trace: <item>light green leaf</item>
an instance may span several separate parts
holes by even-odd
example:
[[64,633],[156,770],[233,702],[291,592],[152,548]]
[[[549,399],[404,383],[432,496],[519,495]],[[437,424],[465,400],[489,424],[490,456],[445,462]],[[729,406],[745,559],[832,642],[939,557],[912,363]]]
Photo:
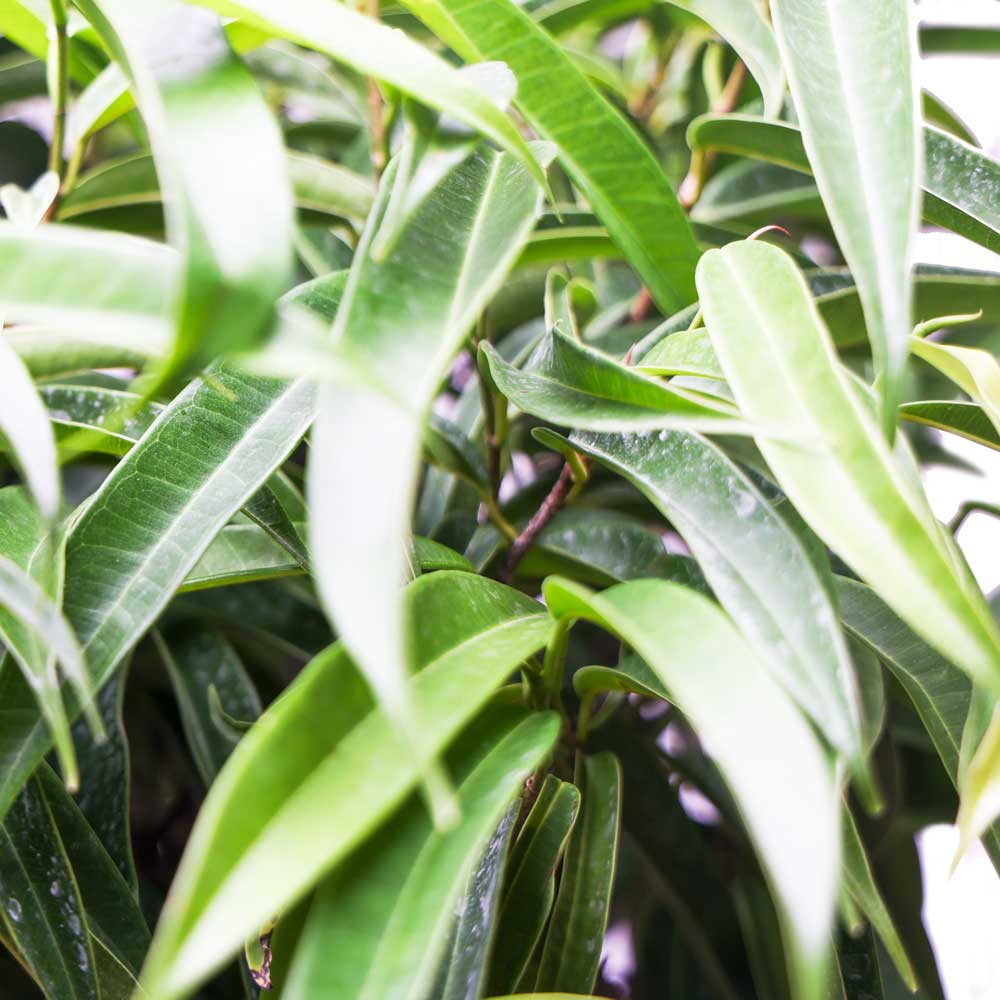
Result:
[[666,428],[696,429],[721,433],[748,433],[746,423],[731,404],[672,386],[634,370],[556,328],[543,341],[523,371],[509,363],[489,344],[482,346],[493,379],[500,391],[521,410],[561,426],[600,431],[633,431]]
[[[371,833],[416,786],[421,768],[384,712],[372,710],[367,685],[339,645],[322,652],[241,741],[214,784],[201,811],[157,931],[144,974],[144,987],[156,1000],[172,1000],[188,993],[276,912],[285,910]],[[471,574],[445,572],[419,577],[408,590],[412,662],[422,670],[411,682],[411,704],[431,752],[440,753],[519,664],[546,643],[553,627],[536,602],[494,582]]]
[[693,14],[704,21],[729,43],[744,62],[760,88],[764,102],[764,111],[767,116],[776,116],[781,109],[785,87],[785,76],[781,58],[772,28],[762,15],[760,6],[752,0],[665,0],[669,3]]
[[881,379],[882,424],[892,434],[909,345],[912,253],[919,219],[920,178],[923,159],[918,88],[915,71],[917,52],[914,20],[908,0],[885,0],[877,4],[856,0],[829,4],[821,0],[773,0],[771,11],[779,46],[812,168],[840,246],[857,282]]
[[903,404],[900,408],[900,416],[904,419],[952,433],[996,450],[1000,450],[1000,435],[990,418],[978,404],[967,402],[945,400],[947,401],[920,401]]
[[362,74],[374,77],[425,104],[457,119],[510,151],[539,182],[544,183],[544,174],[511,120],[469,76],[464,77],[440,58],[402,32],[385,26],[344,4],[329,3],[318,6],[311,0],[193,0],[200,5],[240,19],[244,23],[325,53]]
[[491,993],[506,994],[516,989],[540,939],[555,897],[555,872],[573,828],[580,805],[580,792],[575,786],[548,774],[533,806],[525,819],[511,852],[497,921],[496,938],[492,953],[487,991]]
[[1000,635],[978,588],[952,542],[935,519],[917,479],[914,462],[902,443],[892,452],[875,423],[865,391],[839,365],[829,337],[806,286],[789,257],[772,247],[750,241],[705,254],[698,275],[701,299],[712,341],[733,393],[749,419],[776,421],[800,430],[809,441],[800,447],[758,437],[757,444],[791,503],[820,538],[852,566],[912,628],[984,684],[1000,691]]
[[573,830],[560,876],[559,888],[545,940],[535,990],[562,988],[583,992],[593,989],[599,967],[616,868],[621,818],[621,768],[617,759],[611,752],[579,757],[576,781],[581,786],[582,802],[579,819]]
[[981,406],[983,412],[989,419],[995,431],[1000,432],[1000,368],[995,357],[985,350],[954,345],[913,337],[912,350],[919,357],[940,371]]
[[[332,334],[339,355],[363,370],[375,387],[333,384],[322,389],[308,474],[310,537],[319,592],[339,635],[360,664],[383,705],[422,756],[405,701],[407,666],[404,653],[402,586],[406,579],[408,542],[424,425],[439,382],[467,333],[510,269],[540,210],[542,194],[529,173],[511,156],[484,149],[455,162],[449,150],[426,152],[422,166],[439,157],[448,163],[440,179],[409,211],[385,259],[376,259],[373,246],[391,202],[400,159],[393,160],[357,251]],[[368,470],[364,482],[349,490],[342,487],[361,468]],[[439,791],[433,799],[435,808],[446,808]]]
[[[928,223],[949,229],[995,252],[1000,251],[1000,215],[996,207],[997,193],[1000,189],[1000,165],[979,150],[937,128],[925,127],[924,132],[924,155],[922,215]],[[740,155],[760,158],[808,174],[812,169],[799,129],[791,123],[769,121],[752,115],[707,115],[695,120],[689,128],[688,139],[693,148],[713,148]]]
[[824,736],[859,774],[866,769],[857,678],[839,625],[835,607],[808,552],[794,532],[742,470],[716,446],[698,435],[670,432],[646,436],[576,433],[569,438],[573,445],[631,482],[653,503],[684,538],[713,591],[774,676],[817,725]]
[[[840,860],[839,797],[830,763],[812,728],[758,660],[750,646],[721,611],[706,598],[686,588],[660,581],[638,581],[622,584],[596,595],[569,581],[550,579],[544,589],[547,606],[556,617],[583,617],[613,631],[645,660],[665,685],[678,708],[685,713],[717,765],[738,806],[770,882],[786,936],[789,971],[798,998],[816,1000],[821,996],[826,951],[835,905]],[[786,800],[785,789],[796,788],[794,808]]]
[[660,340],[644,355],[636,369],[650,375],[680,375],[722,380],[724,375],[713,350],[706,328],[698,328],[674,332]]
[[[225,369],[216,369],[211,383],[196,381],[179,394],[142,439],[117,466],[73,526],[67,544],[64,610],[85,649],[88,683],[99,689],[172,597],[208,545],[235,512],[246,503],[300,440],[313,416],[314,394],[310,386],[242,375]],[[0,812],[48,748],[48,737],[17,674],[7,668],[0,675],[0,714],[5,732],[0,773]]]
[[560,46],[516,4],[506,0],[405,0],[405,5],[468,61],[503,60],[519,80],[514,104],[539,135],[556,143],[561,163],[646,284],[654,300],[668,314],[694,301],[693,272],[699,253],[686,218],[658,162],[634,130],[585,77]]
[[351,1000],[408,1000],[426,997],[448,935],[455,907],[468,877],[528,777],[551,749],[558,731],[558,719],[553,713],[526,715],[522,710],[494,708],[475,719],[475,732],[462,739],[451,754],[462,815],[461,824],[447,833],[434,832],[419,800],[413,801],[319,888],[310,909],[283,994],[284,1000],[304,1000],[325,995]]
[[[171,0],[148,0],[140,10],[126,0],[80,0],[79,5],[129,78],[142,112],[166,197],[168,233],[184,257],[183,291],[177,302],[175,338],[167,374],[195,369],[266,340],[275,321],[274,300],[286,289],[292,274],[292,199],[281,133],[249,72],[230,49],[217,17]],[[197,37],[203,57],[197,60],[183,58],[193,41]],[[253,205],[254,225],[246,226],[247,205]],[[170,64],[169,74],[157,68]],[[220,115],[227,127],[219,128]]]
[[226,525],[217,535],[185,578],[180,590],[187,592],[265,579],[270,579],[301,574],[303,569],[299,562],[293,557],[266,532],[255,524],[237,523]]

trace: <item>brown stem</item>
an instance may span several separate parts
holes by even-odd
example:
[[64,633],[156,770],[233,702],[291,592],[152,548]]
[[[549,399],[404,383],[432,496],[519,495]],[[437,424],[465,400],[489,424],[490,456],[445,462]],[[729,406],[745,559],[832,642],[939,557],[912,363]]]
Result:
[[523,557],[533,544],[541,532],[565,503],[572,481],[571,467],[566,462],[558,479],[524,529],[511,545],[502,576],[509,581]]

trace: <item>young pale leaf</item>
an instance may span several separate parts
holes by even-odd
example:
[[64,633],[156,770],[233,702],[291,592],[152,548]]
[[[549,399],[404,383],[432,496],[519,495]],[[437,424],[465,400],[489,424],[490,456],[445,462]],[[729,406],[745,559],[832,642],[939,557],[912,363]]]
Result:
[[506,0],[405,0],[405,4],[448,44],[469,61],[502,60],[510,66],[519,82],[515,105],[539,135],[557,144],[560,161],[642,278],[655,301],[668,315],[694,300],[693,270],[700,253],[677,198],[651,151],[617,110],[595,89],[558,44],[517,5]]
[[[217,368],[211,383],[193,382],[167,407],[142,439],[115,468],[70,531],[66,551],[65,613],[84,647],[89,683],[99,689],[165,606],[216,534],[287,456],[306,430],[314,413],[314,393],[308,385],[247,376]],[[5,668],[0,675],[0,713],[6,736],[0,756],[0,813],[50,745],[44,726],[31,705],[30,695],[16,673]]]
[[426,996],[449,931],[455,905],[471,871],[530,774],[551,749],[558,731],[558,719],[552,712],[528,716],[514,708],[496,708],[475,719],[473,734],[451,753],[462,816],[459,826],[446,833],[434,832],[419,801],[413,801],[319,888],[310,909],[283,994],[284,1000],[307,1000],[322,995],[352,1000],[422,1000]]
[[[268,920],[291,905],[379,826],[415,787],[422,770],[389,717],[372,708],[367,686],[339,644],[321,653],[239,743],[211,789],[199,817],[158,927],[142,981],[148,994],[161,1000],[185,996]],[[547,643],[553,624],[533,600],[492,581],[464,572],[442,572],[420,577],[407,589],[412,661],[421,672],[410,682],[410,700],[429,753],[440,753],[519,664]]]
[[[195,369],[263,341],[271,332],[275,317],[274,302],[286,288],[292,275],[292,199],[281,133],[250,73],[230,48],[217,17],[173,0],[147,0],[140,9],[125,0],[80,0],[79,5],[129,79],[144,117],[165,198],[170,239],[184,255],[183,286],[177,303],[176,334],[167,373]],[[185,58],[193,44],[202,55],[197,59]],[[252,205],[254,226],[246,226],[246,213]]]
[[945,375],[976,402],[980,404],[981,410],[990,420],[995,432],[1000,432],[1000,368],[995,357],[985,350],[954,345],[913,337],[912,349],[915,354]]
[[858,684],[832,601],[802,542],[751,481],[719,448],[697,435],[665,431],[657,435],[597,435],[579,431],[569,438],[574,446],[628,480],[643,492],[685,539],[714,593],[754,646],[761,660],[819,727],[826,739],[860,772],[865,769]]
[[573,785],[549,774],[525,820],[510,855],[499,914],[487,988],[490,994],[507,994],[516,989],[541,938],[555,895],[555,872],[573,828],[580,805],[580,791]]
[[[383,705],[422,755],[405,700],[407,667],[404,651],[402,586],[407,576],[407,546],[425,422],[441,376],[468,331],[510,269],[541,208],[541,192],[531,175],[512,157],[484,148],[455,162],[448,148],[424,153],[422,167],[439,157],[448,164],[441,177],[409,210],[386,257],[377,260],[373,248],[396,184],[405,182],[397,157],[386,178],[354,260],[332,335],[339,354],[364,370],[378,387],[339,384],[323,387],[313,436],[308,478],[310,533],[318,590],[341,638],[364,671]],[[366,474],[354,489],[343,488],[362,468]],[[444,800],[435,796],[435,808],[444,808]]]
[[760,88],[763,98],[765,116],[775,116],[780,112],[785,90],[785,74],[772,28],[762,15],[760,7],[756,3],[727,0],[665,0],[669,3],[693,14],[704,21],[729,43],[744,62]]
[[[997,210],[997,193],[1000,189],[1000,165],[977,149],[936,128],[926,127],[924,131],[925,163],[921,182],[923,186],[922,216],[927,222],[949,229],[995,252],[1000,251],[1000,214]],[[705,115],[692,122],[687,134],[692,148],[713,148],[743,156],[757,157],[806,173],[813,171],[800,131],[794,124],[769,120],[748,115]]]
[[200,5],[239,19],[244,23],[325,53],[362,74],[374,77],[423,103],[456,119],[510,151],[539,182],[544,183],[543,171],[512,122],[479,85],[402,32],[385,26],[344,4],[333,3],[318,5],[311,0],[193,0]]
[[746,423],[730,403],[669,386],[655,378],[645,375],[586,345],[557,328],[547,335],[523,371],[509,363],[489,344],[482,345],[492,378],[502,394],[524,412],[559,425],[598,431],[625,431],[667,428],[697,429],[722,433],[749,433]]
[[[719,769],[740,810],[770,883],[783,923],[790,975],[799,1000],[818,1000],[822,993],[826,951],[834,911],[840,862],[839,797],[831,765],[814,731],[759,661],[751,647],[717,606],[692,590],[662,581],[637,581],[621,584],[597,595],[573,583],[553,578],[543,588],[547,604],[553,616],[589,619],[615,633],[645,660],[691,723]],[[794,809],[785,800],[785,788],[797,789]]]
[[749,419],[776,421],[800,430],[808,440],[798,447],[758,436],[757,444],[787,496],[812,529],[888,602],[915,630],[983,684],[1000,692],[1000,635],[987,606],[962,559],[931,512],[902,441],[894,452],[879,432],[864,393],[841,366],[806,285],[789,257],[774,247],[750,241],[707,253],[699,267],[698,282],[710,336],[734,395]]
[[[958,787],[959,751],[972,697],[972,685],[967,676],[908,627],[874,591],[859,582],[838,576],[836,580],[841,618],[849,632],[871,648],[894,674],[910,698],[927,731],[952,782]],[[983,843],[995,867],[1000,871],[1000,826],[995,824],[983,833]]]
[[882,423],[892,436],[911,325],[911,271],[913,244],[919,219],[920,180],[923,160],[919,91],[915,75],[916,53],[915,23],[908,0],[887,0],[874,4],[861,0],[828,3],[823,0],[773,0],[771,11],[782,57],[813,172],[842,251],[857,281],[874,354],[881,375]]
[[569,843],[561,872],[559,888],[541,957],[536,984],[536,990],[564,988],[578,993],[591,991],[596,980],[607,922],[616,867],[621,818],[621,769],[617,758],[610,752],[579,758],[577,782],[581,787],[582,806]]

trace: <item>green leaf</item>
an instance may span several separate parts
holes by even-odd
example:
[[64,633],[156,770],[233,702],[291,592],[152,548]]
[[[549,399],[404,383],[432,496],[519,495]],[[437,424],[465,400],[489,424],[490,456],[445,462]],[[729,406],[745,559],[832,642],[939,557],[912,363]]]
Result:
[[[165,193],[170,240],[184,254],[183,283],[177,305],[175,338],[166,374],[195,370],[223,356],[258,344],[268,337],[275,320],[274,301],[288,286],[292,273],[292,199],[281,133],[247,68],[232,52],[217,18],[171,0],[149,0],[140,12],[127,0],[81,0],[79,5],[126,74],[139,102]],[[199,38],[205,54],[200,60],[182,59],[194,36]],[[254,205],[254,226],[246,226],[246,210]],[[168,59],[173,68],[167,76],[156,69]],[[217,126],[219,115],[227,121],[225,130]]]
[[877,429],[865,391],[840,367],[828,335],[805,284],[791,260],[778,249],[750,241],[707,253],[700,266],[698,278],[708,329],[732,391],[749,419],[776,421],[801,431],[809,445],[794,447],[758,436],[757,444],[785,493],[810,527],[888,602],[914,629],[982,683],[1000,691],[1000,635],[979,590],[953,544],[934,517],[918,482],[913,460],[902,443],[893,452]]
[[573,828],[580,805],[580,792],[575,786],[548,775],[519,833],[510,855],[497,922],[496,937],[491,958],[488,993],[506,994],[516,989],[539,942],[555,896],[555,872]]
[[253,524],[238,523],[227,525],[219,532],[183,581],[180,592],[188,592],[254,581],[298,575],[303,572],[300,563],[295,559],[264,530]]
[[[995,252],[1000,251],[1000,215],[996,207],[996,195],[1000,188],[1000,165],[977,149],[937,128],[924,127],[924,155],[922,216],[928,223],[949,229]],[[693,148],[713,148],[743,156],[758,157],[808,174],[812,169],[803,144],[803,136],[795,125],[751,116],[750,115],[707,115],[697,119],[689,126],[688,139]]]
[[577,780],[582,792],[582,806],[569,843],[561,874],[559,887],[541,958],[535,990],[562,988],[584,993],[593,989],[597,977],[616,869],[621,809],[621,770],[617,758],[610,752],[579,758]]
[[[373,709],[366,684],[339,645],[322,652],[240,742],[211,789],[199,817],[160,922],[144,974],[144,986],[149,994],[167,1000],[185,995],[275,913],[286,909],[376,829],[414,788],[422,772],[387,715]],[[440,752],[521,662],[546,643],[553,627],[536,602],[494,582],[471,574],[443,572],[420,577],[408,589],[412,662],[423,670],[411,681],[411,702],[431,752]],[[292,835],[296,852],[286,849]]]
[[[226,369],[216,369],[211,383],[196,381],[179,394],[142,439],[116,467],[69,532],[66,554],[65,612],[85,649],[88,682],[95,688],[102,686],[160,613],[219,530],[256,491],[295,446],[312,420],[314,394],[310,386],[242,375]],[[0,807],[2,811],[50,744],[44,727],[31,707],[29,694],[16,674],[7,668],[0,676],[0,715],[4,729]]]
[[448,758],[454,761],[458,798],[462,812],[461,824],[447,833],[434,832],[420,801],[416,799],[319,888],[310,909],[282,997],[297,1000],[327,995],[349,1000],[423,998],[430,986],[449,931],[455,905],[471,871],[529,775],[551,749],[558,731],[558,718],[551,713],[528,715],[517,709],[495,709],[476,719],[472,747],[458,747]]
[[225,713],[238,719],[252,721],[261,714],[260,699],[235,650],[218,632],[204,629],[193,630],[187,625],[182,635],[165,640],[158,631],[153,631],[153,639],[172,683],[188,745],[205,787],[210,787],[235,746],[227,732],[222,731],[213,717],[211,691],[215,692],[221,708]]
[[39,785],[33,780],[25,788],[0,824],[0,903],[5,927],[48,997],[69,1000],[100,1000],[93,950],[78,887],[68,858]]
[[244,23],[325,53],[362,74],[374,77],[425,104],[449,115],[492,140],[515,156],[541,184],[545,175],[511,120],[472,79],[459,73],[440,58],[402,32],[389,28],[343,4],[325,4],[319,7],[310,0],[194,0],[200,5],[240,19]]
[[[919,217],[920,178],[923,159],[918,87],[915,79],[916,41],[908,0],[886,0],[878,5],[859,0],[830,5],[820,0],[774,0],[771,10],[778,42],[810,162],[838,241],[858,285],[874,354],[881,377],[882,422],[891,439],[909,345],[912,288],[910,270]],[[891,74],[893,86],[885,86],[886,74]]]
[[967,26],[935,25],[922,24],[919,31],[920,51],[925,55],[950,54],[997,54],[1000,50],[1000,29],[986,25]]
[[[638,581],[622,584],[596,595],[569,581],[550,579],[543,590],[552,615],[588,619],[614,632],[646,661],[706,745],[736,802],[767,876],[782,919],[791,979],[801,999],[816,1000],[821,994],[826,951],[834,911],[839,867],[839,798],[830,763],[816,735],[726,616],[706,598],[686,588],[661,581]],[[796,788],[794,809],[785,799],[785,788]],[[789,842],[799,845],[795,853],[786,849]]]
[[785,90],[785,75],[773,30],[764,18],[758,5],[751,2],[730,2],[726,0],[665,0],[669,3],[693,14],[704,21],[729,43],[743,61],[756,81],[763,96],[765,116],[775,116],[780,112]]
[[406,0],[405,5],[468,61],[503,60],[519,80],[515,104],[535,132],[557,144],[560,162],[645,282],[654,300],[668,315],[694,300],[693,272],[699,253],[688,223],[674,193],[654,155],[629,124],[590,83],[563,50],[526,12],[508,0]]
[[[963,730],[969,713],[972,685],[967,676],[926,642],[895,614],[879,595],[861,583],[838,576],[836,580],[841,617],[848,631],[871,648],[890,669],[907,693],[924,725],[953,784],[958,788],[959,754]],[[983,843],[995,867],[1000,871],[1000,826],[995,824],[984,832]]]
[[993,425],[994,433],[1000,432],[1000,368],[995,357],[985,350],[948,344],[914,337],[911,349],[915,354],[945,375],[977,403]]
[[681,375],[723,380],[724,375],[713,350],[706,328],[697,328],[673,333],[660,339],[642,358],[636,369],[650,375]]
[[736,410],[725,401],[711,399],[689,390],[674,388],[624,365],[555,328],[543,341],[523,371],[509,363],[489,344],[482,345],[492,378],[503,395],[524,412],[561,426],[600,431],[647,430],[665,428],[699,429],[721,433],[746,432],[746,425]]
[[574,446],[634,484],[681,534],[720,602],[753,645],[760,660],[818,726],[823,735],[860,773],[865,769],[858,684],[833,603],[802,542],[754,484],[718,447],[698,435],[674,432],[645,436],[576,433],[570,439]]
[[903,404],[900,410],[900,416],[904,419],[952,433],[996,450],[1000,450],[1000,435],[990,418],[979,405],[974,403],[948,400],[949,401],[920,401]]
[[[360,368],[373,385],[332,385],[322,388],[308,475],[310,531],[318,590],[332,621],[387,711],[422,755],[405,700],[407,667],[404,651],[402,586],[407,575],[407,550],[424,426],[440,380],[466,334],[509,271],[541,208],[541,193],[530,174],[510,156],[485,149],[456,161],[449,150],[430,150],[421,165],[444,168],[435,185],[410,207],[384,259],[376,258],[378,236],[397,184],[408,178],[399,172],[400,157],[393,161],[357,251],[332,334],[339,355]],[[364,480],[348,491],[342,486],[360,467],[369,470]],[[440,791],[432,799],[435,808],[445,808]]]

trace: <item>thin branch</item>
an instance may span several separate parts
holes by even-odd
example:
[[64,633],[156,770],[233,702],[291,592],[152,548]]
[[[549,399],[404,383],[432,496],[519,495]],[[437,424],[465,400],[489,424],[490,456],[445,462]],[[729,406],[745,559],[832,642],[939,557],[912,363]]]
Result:
[[[49,170],[56,173],[62,183],[64,170],[63,148],[65,143],[66,118],[69,89],[67,15],[63,0],[50,0],[52,19],[50,41],[54,49],[54,73],[51,63],[53,57],[50,53],[49,79],[50,93],[53,104],[53,128],[49,158]],[[60,192],[58,192],[46,214],[47,219],[53,214],[58,203]]]
[[510,548],[503,572],[503,577],[509,581],[524,556],[534,543],[539,535],[564,504],[569,493],[572,482],[572,473],[570,465],[565,463],[558,479],[522,532],[515,540]]
[[[386,165],[386,141],[383,99],[376,80],[372,77],[367,78],[367,97],[372,167],[376,183],[378,183]],[[376,21],[379,17],[379,0],[366,0],[366,13]]]
[[970,515],[974,513],[985,513],[1000,519],[1000,507],[983,501],[972,500],[963,502],[948,524],[948,529],[951,534],[956,533]]

